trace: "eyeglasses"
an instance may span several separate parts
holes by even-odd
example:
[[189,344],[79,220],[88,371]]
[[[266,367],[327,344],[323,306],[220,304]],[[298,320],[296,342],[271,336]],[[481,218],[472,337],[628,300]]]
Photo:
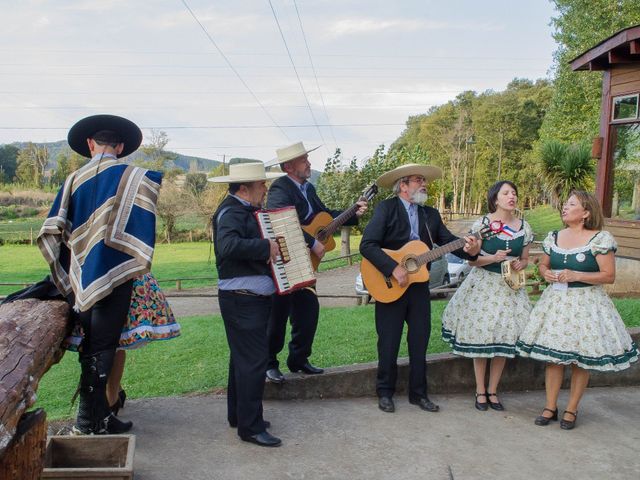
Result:
[[426,181],[425,177],[420,176],[418,177],[410,177],[407,182],[424,183],[426,183]]

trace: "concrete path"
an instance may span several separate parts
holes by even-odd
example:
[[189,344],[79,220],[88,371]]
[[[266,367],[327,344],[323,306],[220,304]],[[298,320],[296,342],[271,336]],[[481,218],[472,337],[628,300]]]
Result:
[[[424,413],[404,398],[396,398],[396,414],[379,412],[375,398],[303,401],[270,401],[265,403],[265,418],[272,422],[272,433],[282,438],[283,446],[271,449],[242,442],[226,422],[226,397],[211,395],[133,400],[120,412],[121,418],[133,420],[136,445],[134,471],[136,480],[187,479],[435,479],[499,480],[504,479],[608,479],[635,479],[640,477],[640,388],[589,388],[582,403],[577,426],[573,431],[561,430],[557,422],[545,427],[534,426],[533,420],[544,404],[544,392],[503,394],[506,412],[480,412],[474,409],[471,395],[434,396],[433,400],[441,405],[441,413]],[[566,404],[567,393],[562,391],[560,406]]]

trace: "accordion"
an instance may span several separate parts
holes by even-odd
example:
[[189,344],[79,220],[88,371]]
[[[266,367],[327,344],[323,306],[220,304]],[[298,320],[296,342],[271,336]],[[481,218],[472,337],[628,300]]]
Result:
[[526,282],[525,270],[516,271],[512,269],[511,264],[511,260],[508,260],[501,263],[501,268],[502,276],[505,282],[510,288],[514,290],[518,290],[524,287]]
[[311,261],[309,250],[305,242],[298,216],[294,206],[279,209],[254,211],[263,238],[275,241],[279,245],[280,254],[275,262],[271,262],[271,268],[276,287],[277,293],[283,295],[305,287],[315,285],[316,279]]

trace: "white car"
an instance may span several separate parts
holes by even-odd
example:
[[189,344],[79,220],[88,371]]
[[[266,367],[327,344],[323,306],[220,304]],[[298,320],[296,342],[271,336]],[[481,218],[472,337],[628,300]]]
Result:
[[[432,262],[431,265],[429,278],[430,295],[439,297],[447,295],[442,292],[438,292],[438,289],[447,285],[447,263],[444,257],[440,257]],[[362,298],[362,303],[368,304],[371,300],[371,296],[364,285],[361,273],[358,273],[355,282],[355,288],[356,294]]]
[[470,272],[472,268],[469,264],[467,260],[460,259],[460,258],[448,252],[445,257],[447,261],[448,277],[448,283],[451,285],[460,285]]

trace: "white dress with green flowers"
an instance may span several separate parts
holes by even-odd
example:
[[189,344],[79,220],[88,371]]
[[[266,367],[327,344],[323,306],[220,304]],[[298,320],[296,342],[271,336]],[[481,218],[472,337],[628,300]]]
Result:
[[[524,288],[514,291],[503,280],[500,270],[500,263],[479,267],[474,267],[449,302],[442,315],[442,338],[451,345],[453,353],[463,356],[491,358],[496,356],[514,357],[516,353],[515,346],[518,338],[528,321],[531,304]],[[482,250],[483,254],[493,254],[500,249],[511,249],[510,256],[519,257],[525,246],[533,242],[533,233],[527,222],[523,221],[519,230],[511,236],[502,233],[488,240],[483,240]],[[472,225],[472,231],[478,231],[483,225],[483,219],[479,219]]]
[[[517,344],[518,355],[548,362],[565,365],[574,364],[585,369],[605,371],[619,371],[627,368],[638,359],[637,349],[613,303],[601,285],[592,285],[580,282],[572,282],[564,290],[551,285],[547,287],[531,312],[530,319]],[[550,258],[551,270],[565,269],[588,272],[599,272],[596,256],[617,250],[617,246],[613,236],[608,231],[600,231],[585,246],[572,249],[562,249],[557,244],[557,232],[550,232],[543,244],[544,251]]]

